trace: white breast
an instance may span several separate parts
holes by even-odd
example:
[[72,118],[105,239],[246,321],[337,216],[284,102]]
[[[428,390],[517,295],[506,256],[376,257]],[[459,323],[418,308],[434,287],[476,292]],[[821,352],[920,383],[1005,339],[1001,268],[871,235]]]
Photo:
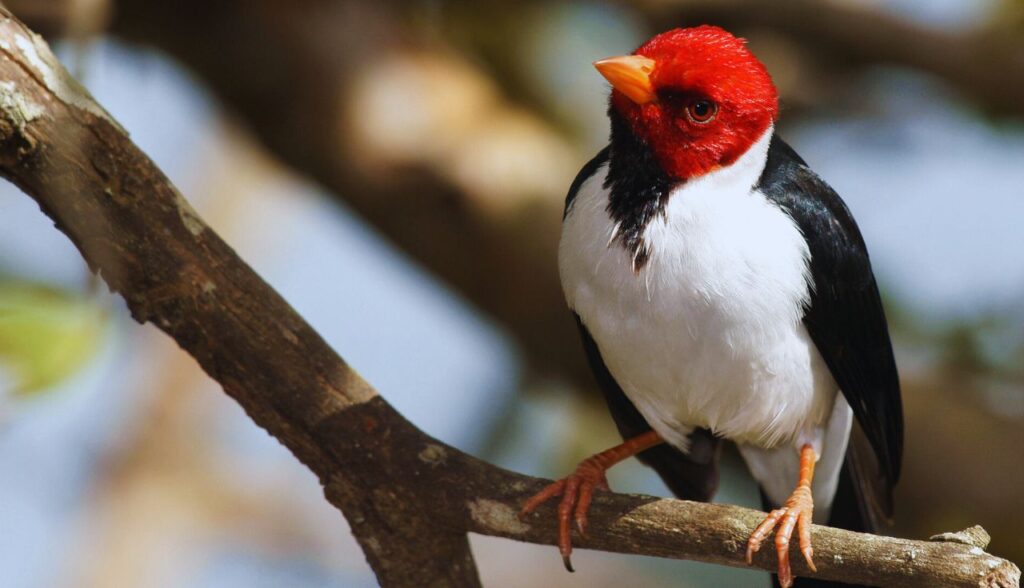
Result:
[[791,218],[753,188],[764,166],[772,129],[735,164],[681,185],[671,193],[664,215],[651,221],[643,234],[652,256],[637,273],[632,270],[630,254],[612,237],[616,227],[606,211],[609,196],[603,185],[607,169],[603,168],[582,186],[565,221],[559,252],[560,274],[566,298],[593,336],[611,373],[644,417],[668,442],[685,449],[685,438],[694,427],[704,427],[735,441],[770,448],[826,422],[838,389],[800,320],[809,297],[808,246]]

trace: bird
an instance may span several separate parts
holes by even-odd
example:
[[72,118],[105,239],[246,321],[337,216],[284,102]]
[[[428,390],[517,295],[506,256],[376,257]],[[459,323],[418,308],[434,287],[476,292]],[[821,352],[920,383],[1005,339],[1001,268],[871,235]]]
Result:
[[794,535],[810,571],[814,572],[811,522],[871,533],[893,518],[893,488],[899,480],[903,445],[903,417],[898,373],[882,302],[863,237],[843,200],[776,132],[780,100],[771,75],[743,40],[716,26],[704,25],[659,33],[630,54],[593,63],[609,84],[610,143],[585,164],[572,183],[566,199],[557,259],[563,293],[576,321],[589,364],[624,442],[582,461],[573,473],[526,499],[519,516],[528,517],[542,504],[558,496],[559,551],[571,572],[572,521],[583,536],[594,492],[609,489],[605,471],[633,455],[656,471],[676,497],[708,502],[717,490],[719,457],[725,441],[733,442],[760,489],[767,515],[745,543],[747,564],[773,534],[778,563],[776,583],[782,586],[831,586],[812,577],[794,579],[788,552]]

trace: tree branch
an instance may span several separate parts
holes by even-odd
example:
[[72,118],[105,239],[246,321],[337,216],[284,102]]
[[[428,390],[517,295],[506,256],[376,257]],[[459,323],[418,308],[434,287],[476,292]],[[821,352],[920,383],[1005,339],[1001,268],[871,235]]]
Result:
[[[122,294],[135,320],[153,323],[177,341],[245,410],[254,421],[275,436],[320,478],[328,500],[344,513],[382,586],[477,586],[479,582],[465,535],[470,532],[554,545],[557,527],[549,509],[522,522],[514,515],[523,498],[540,489],[544,481],[502,470],[428,437],[399,415],[203,222],[161,172],[57,62],[44,43],[0,7],[0,172],[34,198],[115,292]],[[759,513],[738,507],[605,493],[594,499],[589,538],[576,540],[581,547],[743,566],[745,540],[760,519]],[[978,532],[936,541],[909,541],[814,526],[819,578],[883,586],[1018,587],[1020,572],[1012,563],[986,554]],[[775,570],[773,550],[764,550],[754,564],[765,570]],[[809,572],[796,557],[795,573],[805,575]]]

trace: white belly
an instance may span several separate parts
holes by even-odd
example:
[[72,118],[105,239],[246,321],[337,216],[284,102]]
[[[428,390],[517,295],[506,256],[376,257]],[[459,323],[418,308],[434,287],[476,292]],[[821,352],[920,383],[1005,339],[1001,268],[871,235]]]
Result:
[[611,373],[647,421],[670,443],[686,450],[686,436],[695,427],[705,427],[733,441],[764,447],[795,441],[798,436],[826,423],[838,388],[800,321],[809,296],[808,247],[791,218],[752,189],[764,160],[743,162],[684,184],[670,195],[665,213],[649,223],[643,235],[652,255],[639,272],[633,272],[630,255],[618,242],[609,243],[615,229],[606,209],[605,168],[581,188],[565,221],[559,253],[560,274],[567,301],[592,334]]

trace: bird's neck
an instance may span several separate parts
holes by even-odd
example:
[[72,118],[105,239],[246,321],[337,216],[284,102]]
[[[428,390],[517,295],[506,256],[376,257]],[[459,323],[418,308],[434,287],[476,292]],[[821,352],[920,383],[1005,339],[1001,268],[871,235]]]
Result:
[[636,135],[626,119],[613,108],[609,112],[611,123],[611,136],[608,169],[604,185],[608,193],[607,211],[616,226],[613,240],[626,249],[633,261],[633,269],[638,272],[644,267],[652,252],[649,244],[644,242],[644,233],[649,223],[660,216],[664,215],[672,194],[686,192],[679,188],[696,189],[712,185],[722,190],[730,190],[737,186],[754,187],[765,170],[768,147],[774,134],[774,125],[769,125],[744,153],[737,160],[694,178],[681,179],[670,176],[659,163],[653,151],[645,141]]
[[670,178],[659,164],[649,146],[635,135],[625,118],[614,109],[610,107],[611,130],[609,164],[605,185],[609,192],[607,211],[617,226],[615,239],[632,255],[634,270],[639,271],[647,261],[650,251],[643,241],[643,233],[648,223],[658,215],[663,213],[673,187],[681,182]]

